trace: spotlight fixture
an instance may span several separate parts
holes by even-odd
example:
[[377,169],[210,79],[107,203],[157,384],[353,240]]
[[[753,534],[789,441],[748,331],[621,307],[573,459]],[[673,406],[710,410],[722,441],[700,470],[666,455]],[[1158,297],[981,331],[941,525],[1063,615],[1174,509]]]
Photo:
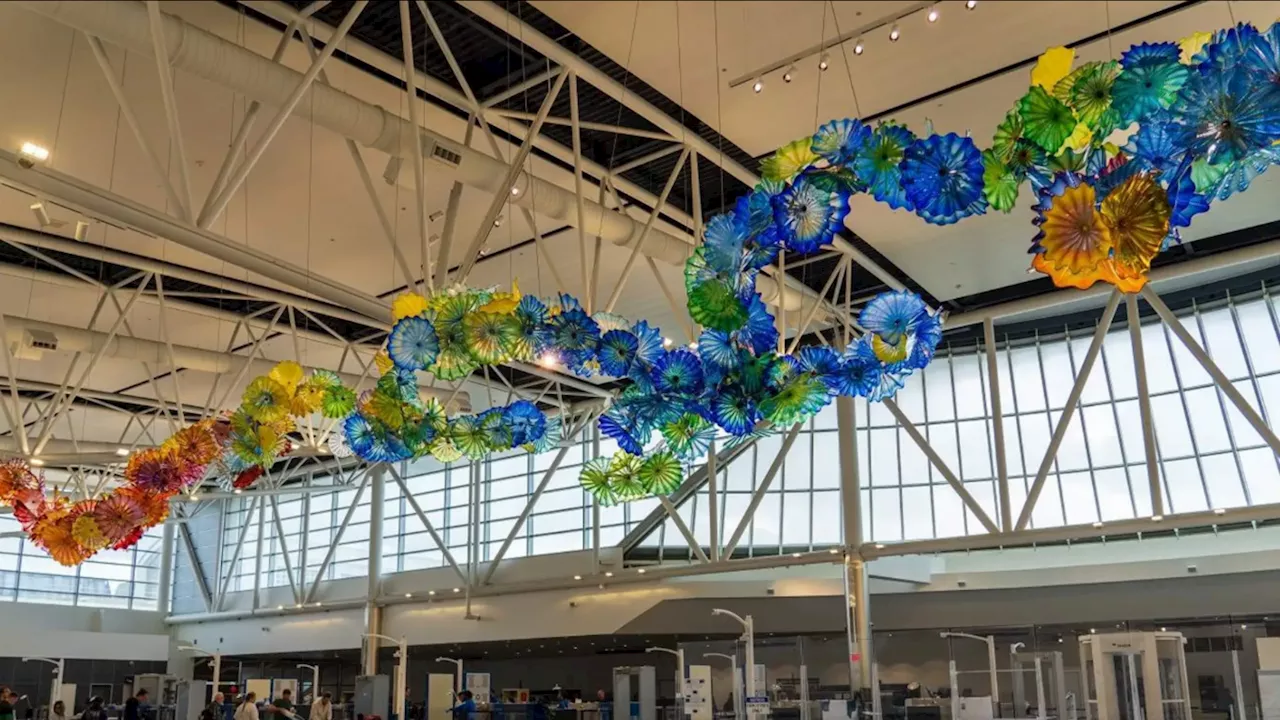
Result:
[[412,593],[406,593],[405,596],[405,598],[411,598],[413,597]]
[[965,6],[967,10],[971,10],[975,9],[977,4],[977,0],[966,0]]
[[782,77],[785,83],[791,83],[794,77],[796,69],[795,65],[791,65],[785,72]]
[[128,448],[120,447],[115,450],[115,455],[123,457],[127,456],[131,453]]
[[854,47],[854,51],[855,55],[862,55],[865,49],[864,43],[862,38],[860,35],[855,42]]
[[495,228],[500,227],[504,219],[503,215],[499,215],[493,222],[493,225]]
[[899,27],[896,22],[892,27],[889,36],[890,40],[894,42],[898,41],[900,38],[900,31]]
[[436,222],[440,220],[444,216],[444,212],[439,210],[431,212],[428,216],[429,222]]
[[646,570],[643,568],[639,568],[637,572],[639,573],[637,574],[645,574]]
[[434,596],[436,593],[437,592],[433,590],[429,590],[428,593],[429,596]]
[[519,187],[513,186],[510,191],[512,196],[517,196],[519,195],[521,191],[520,191]]
[[606,572],[605,575],[607,577],[612,577],[613,575],[614,574],[610,571],[611,572]]
[[458,588],[456,587],[451,590],[455,593],[456,593],[460,592],[460,588]]
[[931,23],[935,23],[939,18],[939,12],[936,5],[929,8],[927,16],[927,20]]
[[574,575],[573,578],[575,580],[581,580],[583,576],[579,575]]
[[758,94],[762,92],[764,88],[763,78],[757,77],[753,84],[752,88],[754,92]]
[[87,236],[89,228],[89,223],[84,221],[77,221],[74,233],[74,238],[78,241],[84,241]]
[[234,488],[233,490],[233,494],[239,495],[243,492],[241,488]]
[[53,222],[47,210],[42,202],[36,202],[29,207],[37,220],[38,225],[42,228],[51,226]]
[[820,58],[818,66],[820,71],[826,71],[829,67],[829,53],[823,52]]
[[33,160],[42,162],[48,159],[49,155],[49,150],[39,145],[29,142],[23,142],[18,152],[22,155]]

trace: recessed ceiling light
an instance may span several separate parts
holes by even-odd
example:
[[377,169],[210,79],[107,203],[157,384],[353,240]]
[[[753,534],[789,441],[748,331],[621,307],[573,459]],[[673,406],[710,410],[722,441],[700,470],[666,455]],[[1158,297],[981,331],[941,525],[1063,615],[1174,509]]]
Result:
[[613,575],[613,573],[611,571],[607,571],[605,574],[606,577],[612,577]]
[[971,10],[975,9],[977,4],[978,0],[966,0],[965,6],[967,10]]
[[581,580],[583,576],[579,575],[574,575],[573,578],[575,580]]
[[40,458],[33,457],[29,461],[31,465],[39,467],[46,464],[44,460]]
[[277,610],[283,610],[284,606],[282,605],[278,605],[277,608]]
[[405,596],[405,598],[411,598],[413,597],[412,593],[406,593]]
[[512,196],[518,196],[521,192],[519,188],[514,186],[513,186],[510,191]]
[[115,454],[122,457],[130,455],[130,450],[128,448],[120,447],[115,450]]
[[233,490],[233,494],[239,495],[243,492],[241,488],[234,488]]
[[644,574],[646,573],[646,569],[644,568],[639,568],[637,572],[640,574]]
[[460,591],[460,589],[456,587],[451,590],[455,593],[461,592]]
[[428,593],[429,596],[433,596],[437,593],[435,592],[437,591],[432,590],[428,591]]

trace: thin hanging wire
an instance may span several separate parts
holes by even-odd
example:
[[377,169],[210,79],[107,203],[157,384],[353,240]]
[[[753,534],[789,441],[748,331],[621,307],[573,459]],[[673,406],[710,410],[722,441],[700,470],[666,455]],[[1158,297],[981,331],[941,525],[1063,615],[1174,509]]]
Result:
[[[814,132],[816,133],[821,121],[820,114],[822,83],[822,79],[825,74],[820,67],[817,76],[817,89],[815,95],[814,122]],[[828,4],[822,4],[822,15],[819,45],[824,48],[823,53],[825,55],[825,45],[826,37],[825,28]]]
[[1110,10],[1110,0],[1105,0],[1104,5],[1106,20],[1106,35],[1108,47],[1108,57],[1112,60],[1116,60],[1113,43],[1113,25]]
[[714,45],[715,65],[714,70],[716,81],[716,108],[718,165],[721,169],[718,174],[720,183],[719,196],[721,213],[726,212],[725,197],[725,187],[723,119],[723,112],[721,86],[722,85],[719,46],[719,15],[718,10],[719,0],[713,0],[712,7],[713,7]]
[[[852,75],[851,67],[843,44],[838,44],[837,49],[839,50],[842,62],[844,66],[857,116],[861,119],[862,113],[855,86]],[[831,8],[833,21],[838,38],[843,36],[839,24],[838,17],[832,0],[828,0],[828,4]]]

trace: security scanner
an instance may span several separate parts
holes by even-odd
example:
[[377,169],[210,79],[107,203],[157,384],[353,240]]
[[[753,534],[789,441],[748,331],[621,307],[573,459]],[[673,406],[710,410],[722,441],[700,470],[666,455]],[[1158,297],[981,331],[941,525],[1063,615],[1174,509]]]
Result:
[[1083,635],[1079,638],[1081,665],[1084,675],[1086,719],[1091,720],[1191,720],[1191,706],[1188,685],[1183,636],[1176,632],[1136,632]]
[[[654,666],[622,666],[613,668],[613,720],[657,720],[656,697],[656,675]],[[631,687],[634,678],[637,687],[634,695]]]
[[[1015,717],[1029,717],[1028,707],[1034,707],[1034,717],[1038,720],[1046,720],[1051,707],[1055,717],[1072,717],[1066,714],[1068,708],[1066,679],[1062,655],[1060,651],[1028,652],[1019,651],[1024,643],[1015,643],[1010,652]],[[1028,674],[1035,684],[1029,690],[1027,686]]]
[[391,703],[391,678],[385,675],[357,676],[355,682],[355,691],[353,699],[353,709],[356,716],[366,716],[375,715],[385,720],[390,719]]

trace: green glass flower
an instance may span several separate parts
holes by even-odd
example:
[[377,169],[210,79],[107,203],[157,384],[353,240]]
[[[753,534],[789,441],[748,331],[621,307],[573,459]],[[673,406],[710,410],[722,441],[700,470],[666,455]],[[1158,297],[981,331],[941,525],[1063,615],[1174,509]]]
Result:
[[688,308],[694,321],[708,328],[729,332],[739,329],[747,321],[747,309],[733,288],[723,282],[716,280],[707,280],[696,285],[688,295]]
[[494,365],[500,363],[509,358],[509,349],[515,346],[520,336],[519,328],[514,316],[479,311],[468,314],[463,321],[464,333],[468,349],[476,362],[482,365]]
[[1009,167],[999,160],[993,149],[982,152],[984,168],[983,178],[984,186],[984,194],[990,206],[995,209],[1006,213],[1010,212],[1015,206],[1019,191],[1019,179]]
[[1075,113],[1079,121],[1084,123],[1095,132],[1095,136],[1104,137],[1112,131],[1118,123],[1118,116],[1112,109],[1112,91],[1119,72],[1118,64],[1114,61],[1089,63],[1082,67],[1070,90],[1068,103]]
[[660,451],[647,456],[641,463],[637,473],[639,480],[645,488],[648,494],[668,496],[680,486],[682,478],[682,467],[680,462],[672,453],[665,451]]
[[321,405],[321,411],[324,417],[332,419],[341,418],[351,413],[355,406],[356,396],[353,390],[341,385],[326,388]]
[[1033,87],[1019,102],[1018,110],[1023,122],[1026,137],[1048,153],[1056,153],[1073,131],[1077,123],[1075,116],[1067,105],[1047,93],[1043,88]]
[[579,481],[584,490],[589,494],[602,506],[613,506],[618,502],[618,498],[612,486],[609,471],[611,460],[607,457],[596,457],[584,464],[580,472]]
[[642,498],[647,494],[646,487],[639,477],[641,459],[624,451],[618,451],[614,455],[609,465],[608,473],[611,488],[619,499],[624,502]]

